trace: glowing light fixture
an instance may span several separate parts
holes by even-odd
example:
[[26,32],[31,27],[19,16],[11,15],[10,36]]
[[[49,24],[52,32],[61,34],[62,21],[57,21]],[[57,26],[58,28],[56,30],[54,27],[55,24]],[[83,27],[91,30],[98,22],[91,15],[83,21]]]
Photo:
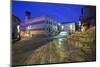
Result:
[[17,26],[18,34],[20,31],[20,25]]
[[81,21],[79,21],[79,27],[81,25]]
[[73,27],[71,24],[70,27],[71,31]]
[[59,26],[62,24],[58,23]]
[[62,24],[61,29],[64,30],[64,26]]

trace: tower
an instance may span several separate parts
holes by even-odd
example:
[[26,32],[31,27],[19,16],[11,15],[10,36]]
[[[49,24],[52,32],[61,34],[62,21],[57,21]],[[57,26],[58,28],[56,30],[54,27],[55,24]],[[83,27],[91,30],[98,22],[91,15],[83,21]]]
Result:
[[29,19],[30,21],[31,16],[31,12],[27,11],[25,13],[25,23],[28,23]]

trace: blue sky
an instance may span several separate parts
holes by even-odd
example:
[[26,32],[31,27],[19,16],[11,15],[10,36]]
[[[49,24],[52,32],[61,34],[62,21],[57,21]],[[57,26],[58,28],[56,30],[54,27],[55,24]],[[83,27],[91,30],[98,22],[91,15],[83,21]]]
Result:
[[32,15],[32,17],[41,16],[46,15],[44,16],[49,16],[53,18],[57,21],[61,23],[64,22],[73,22],[71,21],[78,22],[79,20],[80,15],[81,17],[81,12],[82,6],[80,5],[76,5],[62,4],[52,4],[46,3],[36,2],[32,2],[18,1],[12,1],[12,14],[18,17],[19,17],[19,18],[23,23],[24,19],[25,11],[30,11]]

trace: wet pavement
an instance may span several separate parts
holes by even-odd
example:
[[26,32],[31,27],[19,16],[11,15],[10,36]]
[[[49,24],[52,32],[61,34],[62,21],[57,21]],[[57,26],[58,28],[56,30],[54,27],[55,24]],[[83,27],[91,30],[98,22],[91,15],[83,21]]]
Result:
[[[76,41],[78,37],[78,35],[75,40],[73,40],[76,35],[71,39],[71,35],[70,37],[70,39],[66,33],[66,35],[62,34],[60,34],[58,35],[53,37],[41,38],[32,38],[28,40],[22,40],[13,44],[12,45],[12,61],[13,65],[20,65],[35,64],[42,64],[57,63],[72,62],[88,61],[95,61],[95,43],[94,40],[92,42],[88,41],[89,42],[84,41],[84,43],[79,41]],[[92,36],[91,38],[96,38]],[[84,44],[85,42],[85,46],[83,46]],[[86,49],[85,47],[86,45]],[[92,53],[93,51],[94,53]]]

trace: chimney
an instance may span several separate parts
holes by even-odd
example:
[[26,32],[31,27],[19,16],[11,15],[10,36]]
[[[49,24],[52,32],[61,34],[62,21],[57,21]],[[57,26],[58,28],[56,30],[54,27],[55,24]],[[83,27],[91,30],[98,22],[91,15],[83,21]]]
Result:
[[29,19],[30,21],[31,16],[31,12],[27,11],[25,13],[25,23],[28,23]]

